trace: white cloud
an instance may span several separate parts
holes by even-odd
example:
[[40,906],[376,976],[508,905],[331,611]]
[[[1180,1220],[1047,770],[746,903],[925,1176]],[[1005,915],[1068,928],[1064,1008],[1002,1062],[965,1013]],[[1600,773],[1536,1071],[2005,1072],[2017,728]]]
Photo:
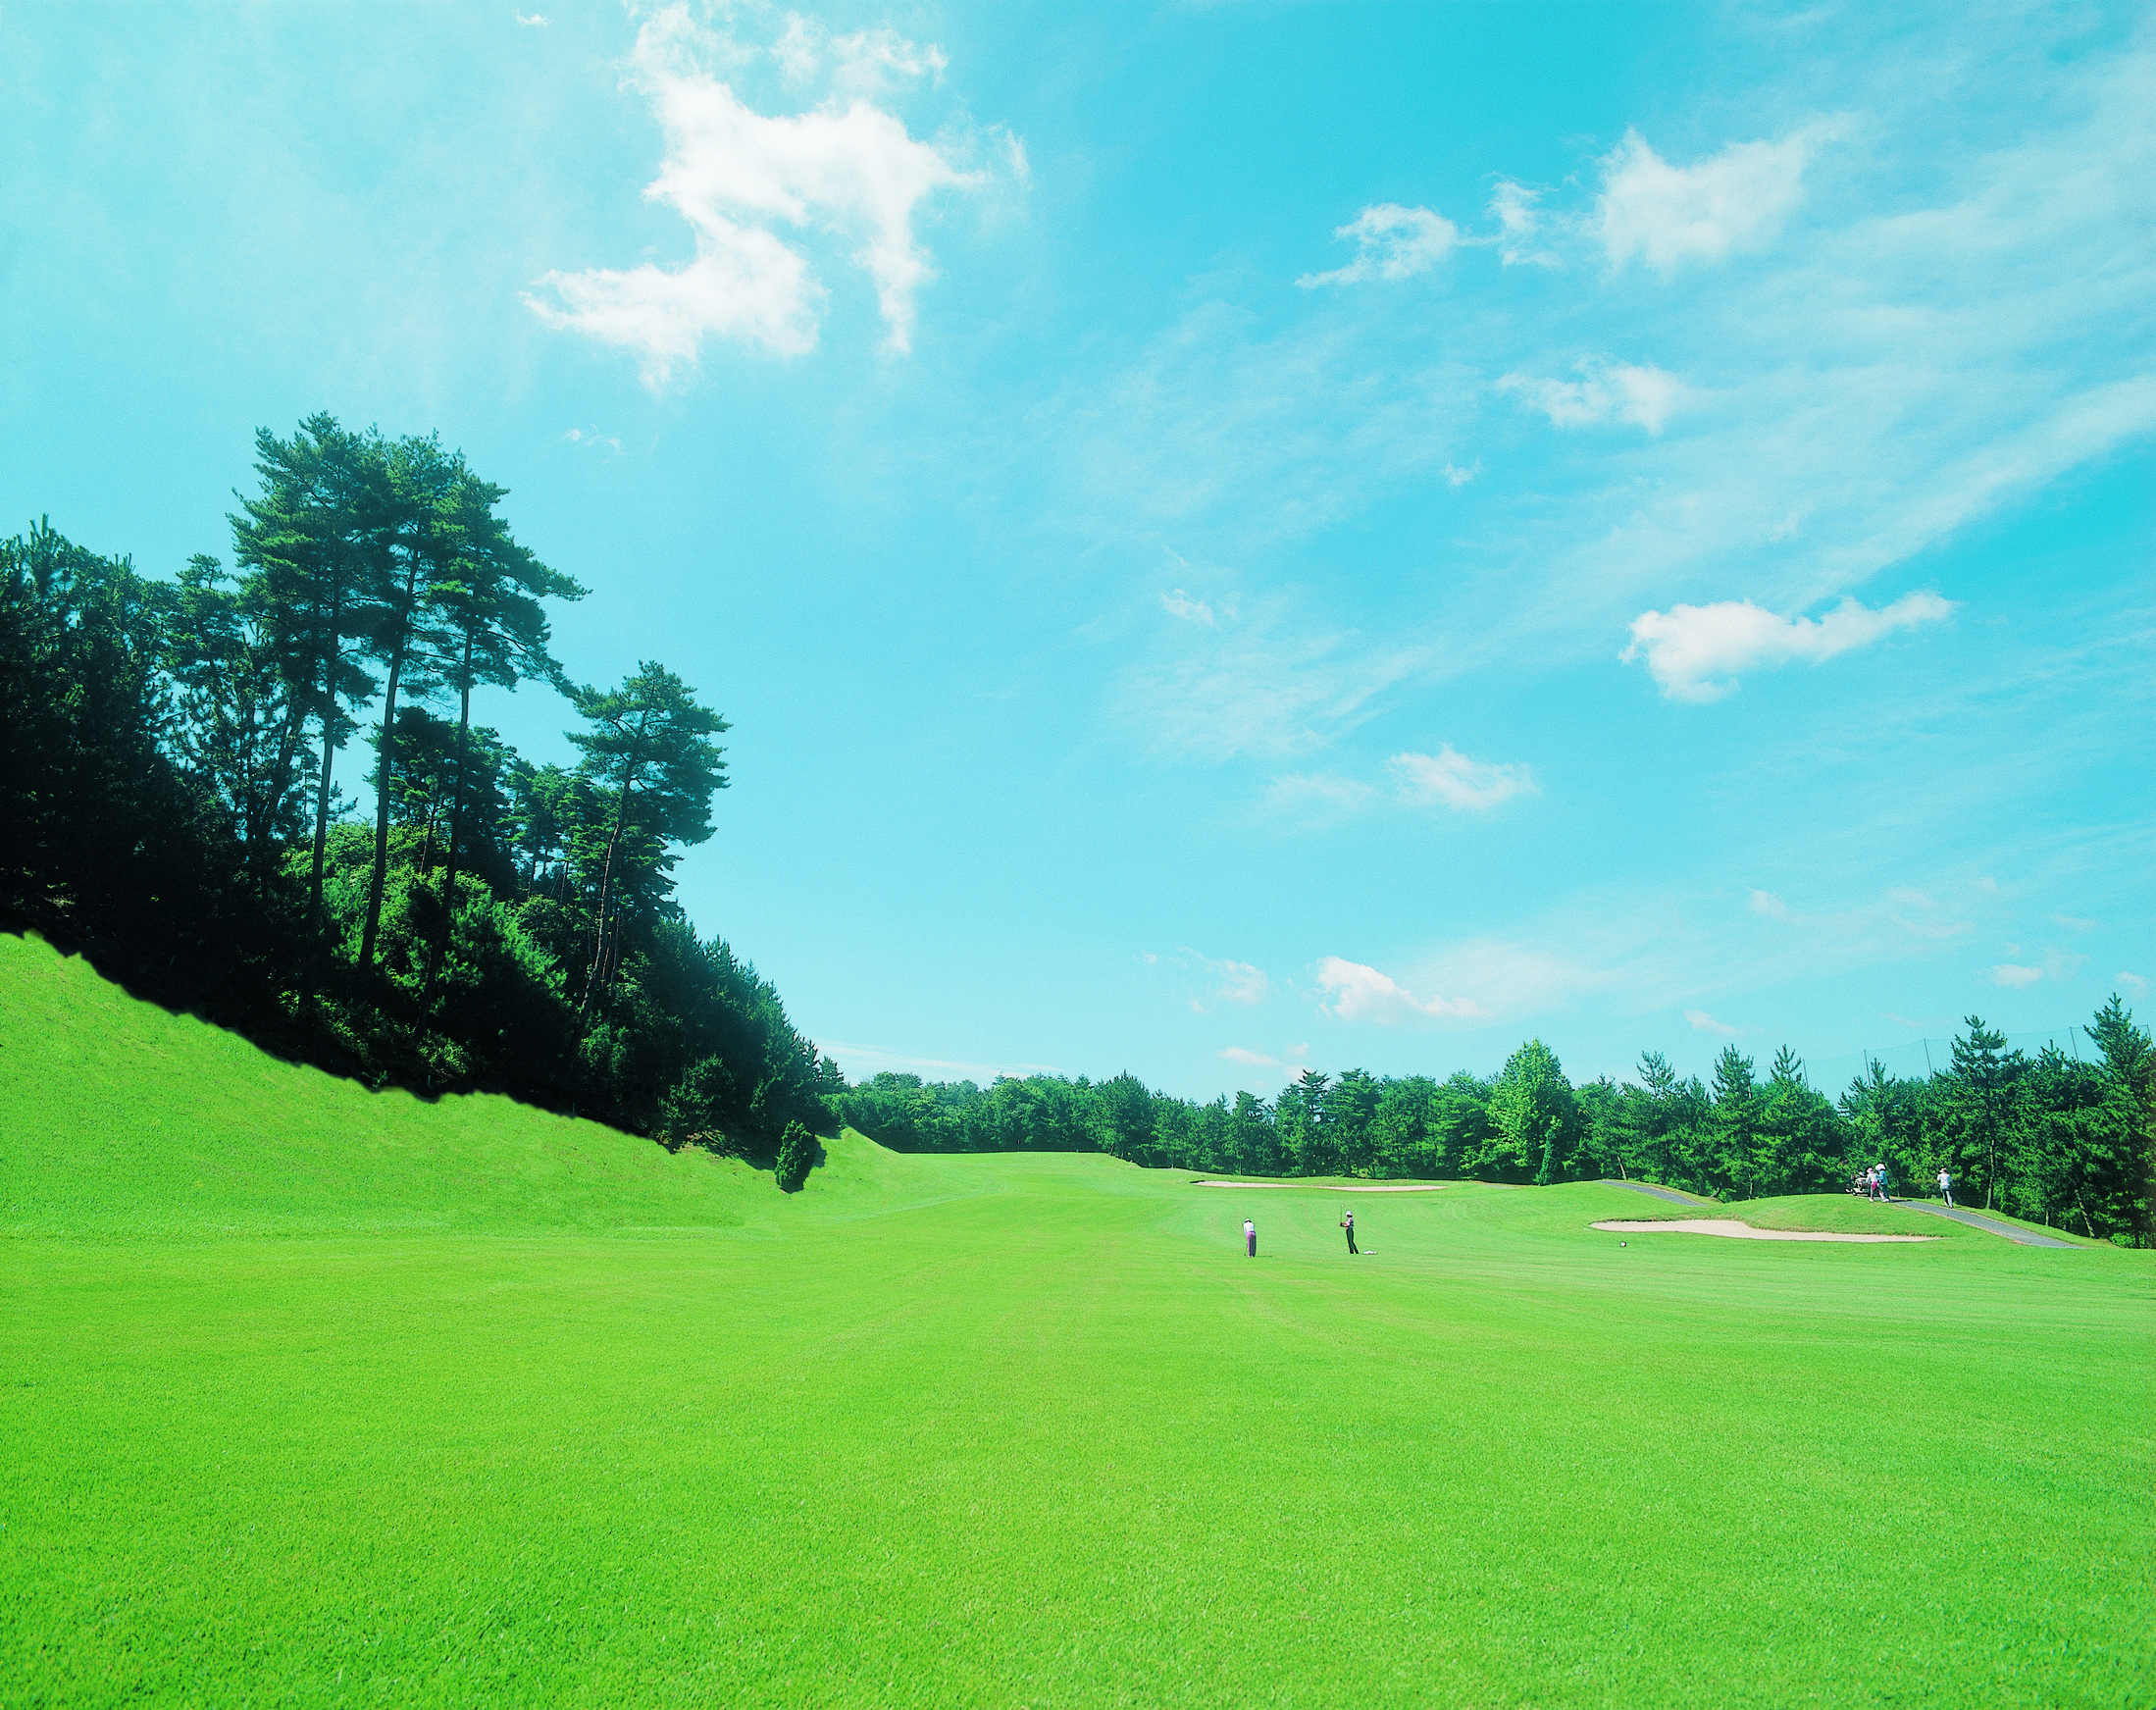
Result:
[[1463,1017],[1487,1013],[1471,1000],[1435,997],[1426,1001],[1418,1000],[1388,976],[1368,965],[1354,963],[1336,956],[1323,959],[1318,967],[1318,985],[1330,998],[1323,1006],[1343,1021],[1369,1020],[1388,1025],[1418,1017]]
[[1448,743],[1435,755],[1406,752],[1393,755],[1388,764],[1399,782],[1403,798],[1416,803],[1439,803],[1457,810],[1485,811],[1515,795],[1538,793],[1531,767],[1523,763],[1509,764],[1478,761],[1458,752]]
[[549,21],[544,15],[533,14],[529,15],[519,12],[514,14],[516,24],[521,26],[533,26],[544,28],[549,26]]
[[1684,1017],[1694,1030],[1732,1039],[1741,1035],[1744,1029],[1719,1021],[1706,1011],[1695,1009],[1689,1009],[1684,1011]]
[[1356,259],[1338,270],[1302,276],[1296,283],[1304,288],[1359,283],[1373,278],[1394,282],[1411,278],[1431,268],[1461,240],[1457,227],[1431,209],[1386,203],[1365,207],[1356,221],[1335,230],[1335,237],[1355,239],[1360,249]]
[[819,22],[792,13],[771,52],[790,82],[807,82],[827,67],[833,84],[844,91],[879,94],[898,82],[941,76],[950,63],[941,48],[932,44],[925,47],[899,36],[887,26],[833,38]]
[[1557,255],[1538,245],[1545,222],[1537,204],[1542,193],[1502,178],[1494,187],[1488,210],[1500,227],[1497,241],[1503,265],[1527,264],[1555,267],[1560,264]]
[[1612,421],[1634,423],[1656,436],[1686,399],[1688,389],[1672,375],[1652,366],[1618,364],[1589,357],[1574,365],[1583,378],[1573,383],[1510,372],[1496,383],[1500,393],[1517,393],[1559,428],[1576,428]]
[[1210,605],[1204,600],[1192,598],[1179,587],[1171,593],[1162,593],[1160,596],[1162,607],[1172,615],[1185,620],[1211,626],[1214,622],[1214,614]]
[[1690,167],[1671,167],[1632,130],[1603,162],[1603,189],[1596,208],[1595,227],[1612,266],[1621,268],[1637,257],[1665,274],[1686,260],[1712,261],[1770,242],[1802,198],[1802,173],[1820,146],[1837,132],[1833,126],[1814,126],[1774,142],[1741,142]]
[[1801,923],[1803,917],[1792,910],[1778,894],[1753,888],[1749,893],[1749,906],[1752,911],[1766,917],[1786,923]]
[[1277,1068],[1282,1066],[1278,1059],[1237,1046],[1222,1048],[1216,1055],[1223,1060],[1245,1066]]
[[2084,931],[2092,929],[2099,923],[2094,920],[2076,917],[2055,911],[2050,917],[2054,923],[2076,931]]
[[1995,965],[1990,971],[1990,979],[1997,985],[2012,988],[2023,988],[2043,978],[2042,970],[2035,967],[2008,963]]
[[[1406,642],[1437,641],[1422,676],[1434,680],[1520,657],[1577,656],[1651,604],[1709,601],[1737,586],[1768,610],[1815,612],[1876,576],[2156,429],[2156,378],[2147,371],[2147,303],[2156,302],[2156,261],[2135,218],[2155,170],[2156,59],[2143,46],[2099,47],[2056,15],[1998,16],[1999,52],[1970,57],[1940,28],[1883,29],[1846,11],[1819,41],[1743,88],[1747,106],[1776,114],[1862,110],[1864,147],[1824,149],[1802,176],[1804,236],[1738,265],[1682,268],[1665,285],[1639,260],[1616,280],[1580,266],[1545,279],[1472,269],[1437,317],[1412,293],[1321,293],[1304,320],[1283,330],[1212,275],[1187,282],[1197,299],[1116,376],[1071,388],[1052,427],[1058,528],[1091,541],[1127,537],[1142,549],[1173,536],[1218,560],[1276,563],[1279,546],[1438,483],[1481,441],[1499,376],[1584,385],[1568,365],[1586,350],[1676,361],[1692,389],[1656,436],[1596,431],[1540,446],[1446,531],[1454,572],[1442,622],[1374,576],[1363,607]],[[1603,257],[1592,174],[1585,194],[1554,185],[1531,205],[1535,235],[1570,261],[1574,242]],[[1804,122],[1774,119],[1759,129],[1785,139]],[[2039,63],[2052,71],[2029,80],[2011,68]]]
[[2149,983],[2146,977],[2133,972],[2122,970],[2114,975],[2115,983],[2126,986],[2137,995],[2145,995]]
[[1928,592],[1918,592],[1874,610],[1848,596],[1821,619],[1777,616],[1745,598],[1698,606],[1677,604],[1667,613],[1649,609],[1630,625],[1632,642],[1621,656],[1626,663],[1641,656],[1668,699],[1697,701],[1714,700],[1739,687],[1735,672],[1802,661],[1816,664],[1903,628],[1943,619],[1955,609],[1954,603]]
[[1445,464],[1441,472],[1448,485],[1457,488],[1464,486],[1474,480],[1482,471],[1482,464],[1479,456],[1471,466],[1460,467],[1451,462]]
[[[524,300],[551,328],[576,331],[633,352],[654,388],[694,358],[705,336],[732,338],[782,355],[799,354],[815,344],[826,294],[803,252],[775,234],[766,222],[829,233],[851,246],[850,259],[874,281],[890,349],[909,349],[916,292],[934,272],[911,231],[916,207],[940,189],[979,187],[985,175],[960,169],[944,148],[911,137],[902,121],[862,94],[868,67],[881,78],[940,68],[941,55],[882,33],[830,44],[837,91],[807,113],[774,117],[756,113],[706,68],[708,61],[740,57],[738,46],[699,30],[680,5],[657,13],[641,28],[631,62],[633,81],[647,95],[665,132],[667,153],[645,197],[672,206],[693,229],[696,256],[682,266],[549,272]],[[813,67],[824,50],[792,28],[773,51],[788,71]]]

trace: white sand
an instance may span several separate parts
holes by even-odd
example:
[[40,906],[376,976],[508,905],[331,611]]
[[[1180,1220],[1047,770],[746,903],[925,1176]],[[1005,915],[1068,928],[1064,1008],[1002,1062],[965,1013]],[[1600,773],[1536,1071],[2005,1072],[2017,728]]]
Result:
[[1622,1233],[1678,1231],[1736,1238],[1771,1240],[1870,1243],[1901,1243],[1929,1241],[1937,1237],[1915,1235],[1775,1230],[1758,1228],[1732,1218],[1704,1218],[1698,1219],[1641,1220],[1604,1220],[1591,1225],[1596,1229]]
[[1283,1181],[1200,1180],[1191,1185],[1221,1188],[1319,1188],[1325,1191],[1368,1193],[1394,1193],[1443,1191],[1445,1184],[1376,1184],[1345,1185]]

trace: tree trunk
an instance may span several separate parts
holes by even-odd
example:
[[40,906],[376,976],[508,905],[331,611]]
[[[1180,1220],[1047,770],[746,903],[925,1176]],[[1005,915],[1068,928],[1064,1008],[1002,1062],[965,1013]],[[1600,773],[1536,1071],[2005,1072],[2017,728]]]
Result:
[[440,890],[442,920],[438,939],[430,954],[425,984],[430,994],[439,961],[445,957],[452,937],[468,759],[472,654],[475,631],[468,625],[464,633],[464,645],[459,668],[460,713],[455,788],[449,821],[444,878]]
[[313,973],[322,952],[323,914],[323,884],[329,805],[331,798],[336,711],[336,665],[340,657],[341,597],[334,598],[329,615],[328,646],[323,654],[322,759],[312,855],[309,901],[310,951],[307,975],[303,985],[303,997],[311,995]]
[[250,839],[249,863],[255,874],[258,889],[267,892],[271,870],[267,856],[274,847],[274,829],[283,797],[289,788],[290,766],[296,748],[302,716],[295,706],[288,704],[277,761],[272,769],[259,834],[259,845]]
[[587,1021],[597,987],[606,948],[606,912],[616,850],[625,820],[636,765],[633,758],[625,768],[624,779],[617,804],[616,821],[608,843],[595,917],[596,937],[593,959],[588,974],[586,990],[580,1009],[579,1022],[580,1032]]
[[468,628],[465,633],[463,653],[460,665],[460,715],[456,774],[449,826],[443,896],[445,907],[453,907],[453,892],[458,874],[468,760],[473,632]]
[[362,972],[372,967],[385,890],[387,850],[389,805],[393,779],[394,735],[393,722],[405,647],[401,639],[391,653],[387,675],[381,740],[378,751],[377,787],[378,803],[375,850],[360,958]]

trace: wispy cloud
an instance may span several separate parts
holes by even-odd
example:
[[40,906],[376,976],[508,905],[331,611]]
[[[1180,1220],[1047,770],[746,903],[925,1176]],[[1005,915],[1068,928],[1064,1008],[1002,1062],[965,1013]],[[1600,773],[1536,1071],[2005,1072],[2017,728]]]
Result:
[[1254,964],[1229,959],[1212,958],[1186,945],[1173,954],[1143,953],[1139,959],[1146,964],[1174,972],[1183,981],[1190,1010],[1198,1013],[1207,1013],[1217,1003],[1251,1007],[1263,1003],[1271,993],[1271,982],[1266,972]]
[[1927,592],[1918,592],[1874,610],[1849,597],[1819,619],[1776,615],[1744,598],[1698,606],[1678,604],[1666,613],[1650,609],[1631,622],[1631,644],[1620,657],[1627,662],[1644,657],[1648,669],[1668,699],[1697,701],[1718,700],[1740,686],[1736,674],[1757,668],[1775,668],[1793,662],[1820,663],[1898,630],[1943,619],[1955,609],[1953,603]]
[[1674,377],[1653,366],[1621,364],[1589,357],[1573,365],[1584,378],[1571,382],[1508,373],[1496,383],[1499,392],[1517,394],[1559,428],[1576,428],[1610,422],[1633,423],[1655,436],[1683,401],[1687,389]]
[[1351,632],[1327,627],[1295,601],[1277,598],[1236,611],[1195,600],[1179,592],[1161,598],[1163,609],[1184,621],[1160,639],[1152,658],[1128,671],[1113,691],[1113,715],[1150,750],[1161,756],[1213,763],[1242,755],[1274,757],[1313,752],[1371,716],[1384,692],[1415,673],[1423,653],[1391,642],[1373,643]]
[[2001,986],[2018,989],[2035,983],[2043,977],[2043,970],[2037,967],[2006,963],[1994,965],[1990,970],[1990,977],[1993,983]]
[[1623,1013],[1646,1014],[1672,1009],[1716,1020],[1722,1002],[1786,982],[1939,956],[1944,946],[1913,938],[1895,925],[1895,907],[1881,892],[1815,907],[1795,907],[1779,892],[1754,888],[1741,891],[1660,889],[1576,893],[1505,933],[1477,934],[1440,945],[1407,961],[1398,979],[1412,991],[1441,991],[1467,1002],[1496,1022],[1512,1027],[1591,1005]]
[[1189,952],[1203,967],[1216,978],[1209,995],[1216,1001],[1248,1006],[1261,1003],[1269,995],[1270,985],[1267,973],[1255,965],[1226,959],[1209,959],[1197,952]]
[[[1325,290],[1289,327],[1238,306],[1233,282],[1214,284],[1117,378],[1069,399],[1071,501],[1098,539],[1155,538],[1166,525],[1216,557],[1251,561],[1401,493],[1444,488],[1482,456],[1495,472],[1466,490],[1446,526],[1446,647],[1422,649],[1432,675],[1457,670],[1464,640],[1480,658],[1588,656],[1643,613],[1751,604],[1782,625],[1823,624],[1835,601],[1999,509],[2156,430],[2156,379],[2142,354],[2156,264],[2130,212],[2155,172],[2156,57],[2138,48],[2068,56],[2030,92],[1997,62],[1901,36],[1865,59],[1750,91],[1764,111],[1816,114],[1830,91],[1863,114],[1842,127],[1803,116],[1678,160],[1638,134],[1587,167],[1583,187],[1532,190],[1501,176],[1491,205],[1492,237],[1463,233],[1454,245],[1566,262],[1564,268],[1457,270],[1441,317],[1398,292]],[[1493,399],[1564,426],[1523,489],[1518,464],[1493,455],[1509,430]],[[1435,619],[1374,580],[1364,609],[1405,643],[1431,641]],[[1942,127],[2006,103],[2019,115],[1941,143]],[[2015,52],[2043,58],[2049,25],[2023,20]],[[1727,671],[1679,678],[1682,693],[1726,690]],[[1799,645],[1745,661],[1820,656]]]
[[2149,983],[2145,976],[2130,971],[2121,970],[2115,974],[2114,979],[2116,983],[2125,987],[2139,996],[2145,996]]
[[1368,783],[1332,773],[1288,773],[1267,781],[1262,797],[1267,808],[1282,818],[1331,822],[1372,804],[1380,799],[1380,793]]
[[1263,796],[1267,806],[1282,817],[1330,822],[1358,811],[1380,806],[1409,809],[1440,806],[1459,812],[1484,813],[1512,798],[1539,792],[1531,765],[1476,760],[1446,744],[1436,753],[1399,752],[1390,757],[1383,786],[1332,772],[1302,772],[1279,775],[1268,782]]
[[1502,178],[1495,183],[1488,211],[1498,227],[1498,247],[1505,266],[1520,264],[1556,267],[1561,262],[1554,250],[1544,246],[1544,217],[1537,205],[1543,193]]
[[1698,1009],[1689,1009],[1683,1011],[1685,1020],[1696,1031],[1732,1039],[1741,1036],[1746,1029],[1720,1021],[1706,1011]]
[[1357,258],[1338,270],[1302,276],[1296,283],[1304,288],[1360,283],[1368,280],[1401,281],[1429,270],[1458,244],[1461,235],[1453,223],[1429,208],[1387,203],[1365,207],[1356,221],[1337,229],[1334,236],[1358,243]]
[[1538,791],[1530,766],[1479,761],[1458,752],[1448,743],[1435,754],[1404,752],[1393,755],[1388,763],[1406,800],[1416,803],[1441,804],[1457,810],[1483,812],[1514,797]]
[[816,343],[826,294],[804,250],[779,234],[774,226],[835,233],[875,285],[890,349],[909,349],[916,294],[934,271],[913,231],[916,210],[939,190],[978,188],[986,175],[961,168],[949,146],[913,138],[902,120],[874,101],[882,86],[941,69],[942,55],[884,32],[828,41],[794,30],[772,52],[791,74],[809,75],[828,60],[837,66],[832,95],[807,112],[774,116],[755,112],[710,67],[737,65],[760,52],[705,30],[678,4],[650,16],[640,30],[630,64],[631,79],[648,98],[666,135],[665,161],[644,196],[672,207],[693,229],[695,256],[680,265],[548,272],[524,300],[550,328],[578,332],[632,352],[654,388],[695,357],[706,336],[729,338],[781,355],[800,355]]
[[517,13],[513,14],[517,26],[544,28],[549,26],[549,21],[544,15]]

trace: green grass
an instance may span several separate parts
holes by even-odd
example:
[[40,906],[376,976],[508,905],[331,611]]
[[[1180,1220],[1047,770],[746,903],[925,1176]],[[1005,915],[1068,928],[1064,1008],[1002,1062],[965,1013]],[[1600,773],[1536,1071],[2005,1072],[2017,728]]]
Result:
[[[1921,1248],[1600,1235],[1592,1219],[1657,1215],[1650,1200],[1603,1185],[1382,1196],[1205,1188],[1096,1157],[902,1158],[848,1135],[797,1197],[747,1171],[490,1100],[421,1104],[270,1062],[198,1023],[136,1005],[33,942],[0,946],[0,1697],[10,1704],[1441,1705],[2144,1705],[2156,1701],[2148,1498],[2156,1319],[2148,1254],[2027,1249],[1909,1212]],[[1367,1258],[1348,1260],[1335,1223],[1352,1206]],[[1260,1224],[1260,1260],[1240,1251],[1246,1211]],[[1822,1199],[1810,1215],[1883,1214]]]

